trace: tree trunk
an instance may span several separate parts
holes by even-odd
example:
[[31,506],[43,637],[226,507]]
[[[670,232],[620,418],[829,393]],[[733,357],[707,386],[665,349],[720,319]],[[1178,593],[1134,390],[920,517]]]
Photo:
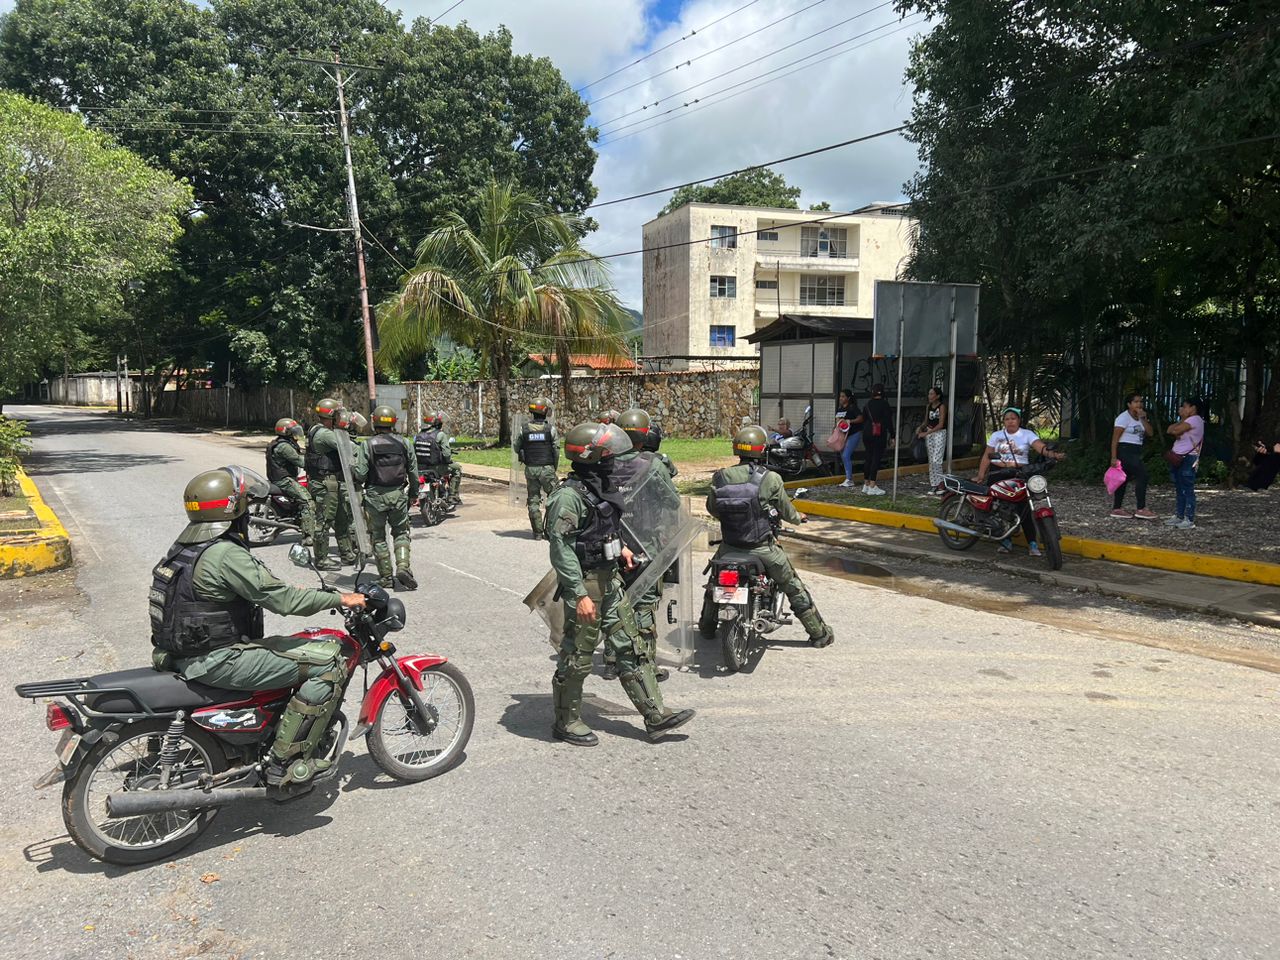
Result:
[[563,405],[566,410],[572,406],[571,378],[572,374],[571,359],[564,340],[556,339],[555,351],[562,381],[563,399]]
[[510,402],[511,344],[508,339],[501,339],[494,354],[494,365],[497,383],[499,414],[499,446],[510,446],[511,441],[509,416]]

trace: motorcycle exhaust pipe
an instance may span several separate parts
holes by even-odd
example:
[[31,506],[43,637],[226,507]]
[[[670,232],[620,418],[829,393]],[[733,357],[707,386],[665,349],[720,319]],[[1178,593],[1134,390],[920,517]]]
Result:
[[190,789],[133,791],[109,794],[106,799],[107,816],[119,818],[213,808],[243,801],[265,799],[266,787],[216,789],[209,791]]
[[762,618],[758,618],[752,622],[752,629],[759,634],[770,634],[779,627],[777,623]]
[[251,519],[251,525],[270,527],[285,530],[297,530],[299,525],[291,523],[263,517],[255,517]]
[[942,529],[975,537],[981,537],[981,534],[972,529],[964,527],[955,523],[937,518],[933,518],[932,522],[940,529]]

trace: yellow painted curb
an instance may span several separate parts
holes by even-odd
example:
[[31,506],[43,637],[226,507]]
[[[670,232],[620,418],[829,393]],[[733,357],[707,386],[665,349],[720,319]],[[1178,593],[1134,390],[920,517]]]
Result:
[[[795,489],[801,487],[811,488],[816,486],[835,485],[842,483],[844,478],[838,475],[829,477],[820,477],[811,479],[787,481],[784,486],[789,489]],[[977,468],[981,462],[979,456],[955,460],[953,464],[953,471],[963,471]],[[929,464],[915,464],[899,468],[899,476],[917,475],[928,471]],[[889,468],[883,471],[891,481],[894,472]]]
[[[1280,565],[1218,555],[1194,553],[1073,537],[1064,535],[1061,540],[1063,553],[1085,558],[1107,560],[1172,572],[1187,573],[1261,585],[1280,586]],[[938,531],[931,518],[874,509],[821,502],[796,500],[796,509],[806,514],[934,534]]]
[[39,533],[0,538],[0,579],[18,578],[66,568],[72,564],[72,554],[69,537],[60,520],[43,500],[34,482],[23,471],[18,472],[20,487],[40,525]]

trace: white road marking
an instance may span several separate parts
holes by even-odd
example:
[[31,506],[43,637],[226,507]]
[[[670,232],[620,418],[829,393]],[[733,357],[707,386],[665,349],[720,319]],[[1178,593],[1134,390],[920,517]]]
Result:
[[495,589],[523,599],[523,594],[517,591],[468,572],[438,561],[431,561],[432,563],[454,573],[476,581],[482,583]]

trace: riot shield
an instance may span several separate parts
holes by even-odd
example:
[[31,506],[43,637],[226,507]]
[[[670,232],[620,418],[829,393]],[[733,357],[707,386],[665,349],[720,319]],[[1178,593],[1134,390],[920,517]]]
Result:
[[564,632],[565,621],[563,603],[554,598],[558,585],[558,578],[554,570],[550,570],[529,593],[523,601],[531,611],[538,614],[547,626],[549,633],[548,640],[554,650],[559,651]]
[[369,557],[373,555],[370,536],[366,524],[361,495],[356,483],[354,470],[355,450],[349,434],[345,429],[336,429],[332,431],[336,439],[347,499],[352,512],[352,527],[361,556]]
[[512,416],[510,421],[511,453],[511,466],[508,490],[508,497],[509,505],[515,507],[524,507],[527,502],[527,487],[523,465],[519,460],[519,456],[516,449],[516,443],[521,435],[525,418],[521,416]]

